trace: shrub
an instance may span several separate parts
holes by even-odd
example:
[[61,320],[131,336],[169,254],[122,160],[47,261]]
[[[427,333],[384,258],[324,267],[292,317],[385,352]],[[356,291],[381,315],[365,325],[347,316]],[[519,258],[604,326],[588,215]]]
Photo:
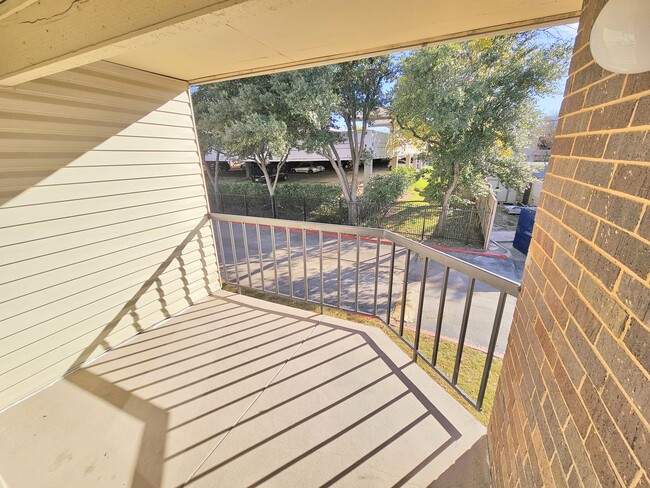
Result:
[[371,204],[377,204],[383,207],[392,205],[397,201],[416,180],[416,171],[412,168],[403,168],[395,169],[387,174],[373,177],[366,186],[364,192],[364,201]]
[[225,181],[219,181],[219,192],[224,195],[237,195],[260,196],[268,195],[268,190],[265,184],[254,183],[250,181],[235,182]]
[[[277,186],[276,191],[276,196],[278,197],[302,199],[305,198],[312,200],[327,200],[340,198],[341,194],[341,190],[337,185],[325,184],[305,184],[285,183]],[[263,196],[268,195],[268,190],[265,184],[249,182],[219,182],[219,192],[224,195],[234,195]]]

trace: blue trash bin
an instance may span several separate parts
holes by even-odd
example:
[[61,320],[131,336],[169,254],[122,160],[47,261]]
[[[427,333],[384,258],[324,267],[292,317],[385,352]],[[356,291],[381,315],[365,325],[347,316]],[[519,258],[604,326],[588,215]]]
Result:
[[527,254],[532,236],[533,229],[535,221],[536,209],[535,207],[523,207],[519,216],[518,223],[513,243],[513,247],[524,254]]

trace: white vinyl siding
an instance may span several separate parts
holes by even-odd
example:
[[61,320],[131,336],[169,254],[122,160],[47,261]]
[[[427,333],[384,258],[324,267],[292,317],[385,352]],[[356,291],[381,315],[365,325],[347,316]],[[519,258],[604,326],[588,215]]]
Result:
[[[207,296],[219,286],[212,228],[202,220],[208,211],[187,83],[108,63],[102,62],[10,88],[0,88],[0,409],[39,389],[85,361]],[[194,235],[164,269],[160,268],[193,231]]]

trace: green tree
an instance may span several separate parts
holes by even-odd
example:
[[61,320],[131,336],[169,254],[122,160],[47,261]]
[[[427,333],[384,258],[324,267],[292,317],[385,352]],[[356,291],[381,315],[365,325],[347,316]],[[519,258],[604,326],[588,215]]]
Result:
[[[385,83],[393,79],[395,72],[394,64],[388,56],[371,58],[346,62],[330,67],[331,87],[327,88],[324,82],[321,86],[321,99],[330,103],[328,116],[318,119],[320,123],[311,125],[304,140],[304,147],[307,151],[320,154],[330,162],[339,180],[344,198],[348,204],[349,223],[356,224],[357,218],[357,211],[356,207],[360,165],[363,160],[372,158],[366,147],[366,138],[371,114],[386,104],[388,99],[384,87]],[[350,150],[352,171],[351,180],[346,174],[343,162],[336,148],[336,144],[344,141],[344,137],[333,128],[333,116],[341,120],[344,125]]]
[[443,211],[436,230],[439,235],[444,231],[450,198],[459,186],[476,193],[485,191],[484,182],[486,176],[496,176],[508,187],[520,186],[530,180],[530,170],[524,163],[523,148],[537,122],[537,113],[533,105],[536,97],[553,91],[556,81],[565,73],[570,51],[567,43],[561,41],[550,43],[540,42],[537,32],[531,31],[427,48],[403,57],[400,74],[393,91],[392,115],[402,130],[424,143],[433,168],[431,184],[439,190]]
[[[318,124],[324,116],[329,122],[331,101],[322,101],[323,86],[328,87],[327,78],[323,81],[326,70],[321,67],[310,70],[289,72],[199,86],[193,96],[197,126],[202,151],[217,150],[231,157],[253,160],[263,173],[269,194],[273,198],[276,191],[280,170],[286,162],[292,148],[301,146],[306,136],[306,130],[313,124]],[[269,172],[268,164],[273,159],[279,160],[274,178]]]

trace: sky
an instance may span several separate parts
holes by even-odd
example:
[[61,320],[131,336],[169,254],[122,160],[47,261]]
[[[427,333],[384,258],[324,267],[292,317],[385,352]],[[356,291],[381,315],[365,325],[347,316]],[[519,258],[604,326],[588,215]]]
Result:
[[[566,84],[567,76],[558,81],[555,94],[542,97],[541,96],[537,103],[537,107],[546,115],[551,116],[557,116],[559,112],[563,96],[564,88]],[[550,43],[555,37],[567,40],[573,44],[577,32],[578,24],[569,24],[548,29],[548,35],[546,36]]]

